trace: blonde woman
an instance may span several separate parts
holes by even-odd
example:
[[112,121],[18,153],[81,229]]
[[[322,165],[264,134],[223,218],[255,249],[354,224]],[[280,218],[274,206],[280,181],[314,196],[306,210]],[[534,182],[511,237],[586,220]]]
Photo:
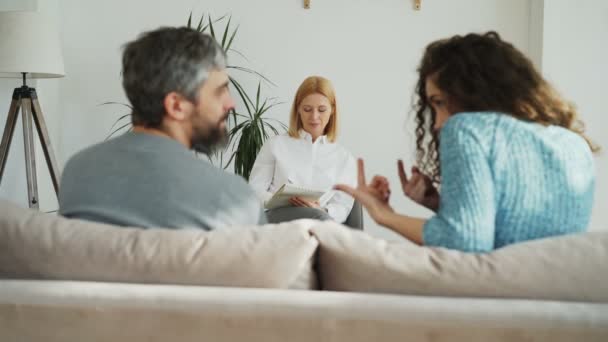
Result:
[[317,202],[312,202],[296,197],[290,199],[291,206],[269,210],[267,214],[269,222],[275,223],[304,218],[310,218],[322,220],[333,220],[341,223],[345,221],[353,207],[353,199],[343,192],[332,190],[333,186],[338,183],[356,184],[356,162],[352,155],[343,147],[336,143],[339,115],[334,88],[329,80],[318,76],[314,76],[306,78],[298,89],[291,109],[289,130],[287,134],[275,136],[267,141],[261,149],[251,172],[249,182],[262,201],[268,200],[283,184],[288,183],[313,189],[329,191]]

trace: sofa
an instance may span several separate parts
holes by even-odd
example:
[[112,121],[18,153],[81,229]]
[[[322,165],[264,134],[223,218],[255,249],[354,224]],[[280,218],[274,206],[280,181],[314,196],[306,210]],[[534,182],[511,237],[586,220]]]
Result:
[[233,227],[216,231],[153,229],[114,226],[69,219],[25,209],[0,200],[0,341],[394,341],[608,341],[608,232],[592,232],[525,242],[484,254],[471,254],[440,248],[419,247],[409,243],[385,241],[335,223],[302,220],[276,225]]

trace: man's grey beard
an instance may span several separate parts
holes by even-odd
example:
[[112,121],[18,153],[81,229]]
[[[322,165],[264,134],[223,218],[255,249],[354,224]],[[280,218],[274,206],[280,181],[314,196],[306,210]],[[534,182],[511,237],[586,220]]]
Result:
[[229,140],[227,128],[221,129],[219,126],[212,129],[209,133],[204,136],[193,137],[191,148],[197,152],[205,154],[209,156],[213,155],[216,151],[224,149],[227,145]]

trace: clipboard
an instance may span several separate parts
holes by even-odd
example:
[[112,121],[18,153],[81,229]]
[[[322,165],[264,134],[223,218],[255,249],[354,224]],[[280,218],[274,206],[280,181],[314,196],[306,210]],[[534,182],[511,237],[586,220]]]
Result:
[[308,201],[317,201],[327,192],[317,190],[309,189],[302,187],[296,186],[292,184],[284,184],[275,192],[271,198],[264,203],[265,209],[274,209],[284,207],[292,206],[289,200],[293,197],[299,197]]

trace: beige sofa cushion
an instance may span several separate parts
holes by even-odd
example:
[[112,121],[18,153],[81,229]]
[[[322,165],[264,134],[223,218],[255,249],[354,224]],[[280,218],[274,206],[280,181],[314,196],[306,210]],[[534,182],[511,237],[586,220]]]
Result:
[[316,288],[316,280],[312,268],[312,262],[318,242],[310,235],[308,228],[316,222],[306,220],[280,225],[237,227],[227,230],[213,231],[127,228],[70,219],[20,208],[6,202],[0,202],[0,278],[59,279],[138,283],[277,288]]
[[533,241],[512,245],[487,254],[469,254],[447,249],[421,247],[405,242],[389,242],[375,238],[361,232],[356,232],[335,223],[323,223],[312,228],[312,232],[319,239],[318,264],[318,277],[323,290],[395,293],[416,295],[519,298],[595,302],[608,302],[608,232],[596,232],[565,236]]

